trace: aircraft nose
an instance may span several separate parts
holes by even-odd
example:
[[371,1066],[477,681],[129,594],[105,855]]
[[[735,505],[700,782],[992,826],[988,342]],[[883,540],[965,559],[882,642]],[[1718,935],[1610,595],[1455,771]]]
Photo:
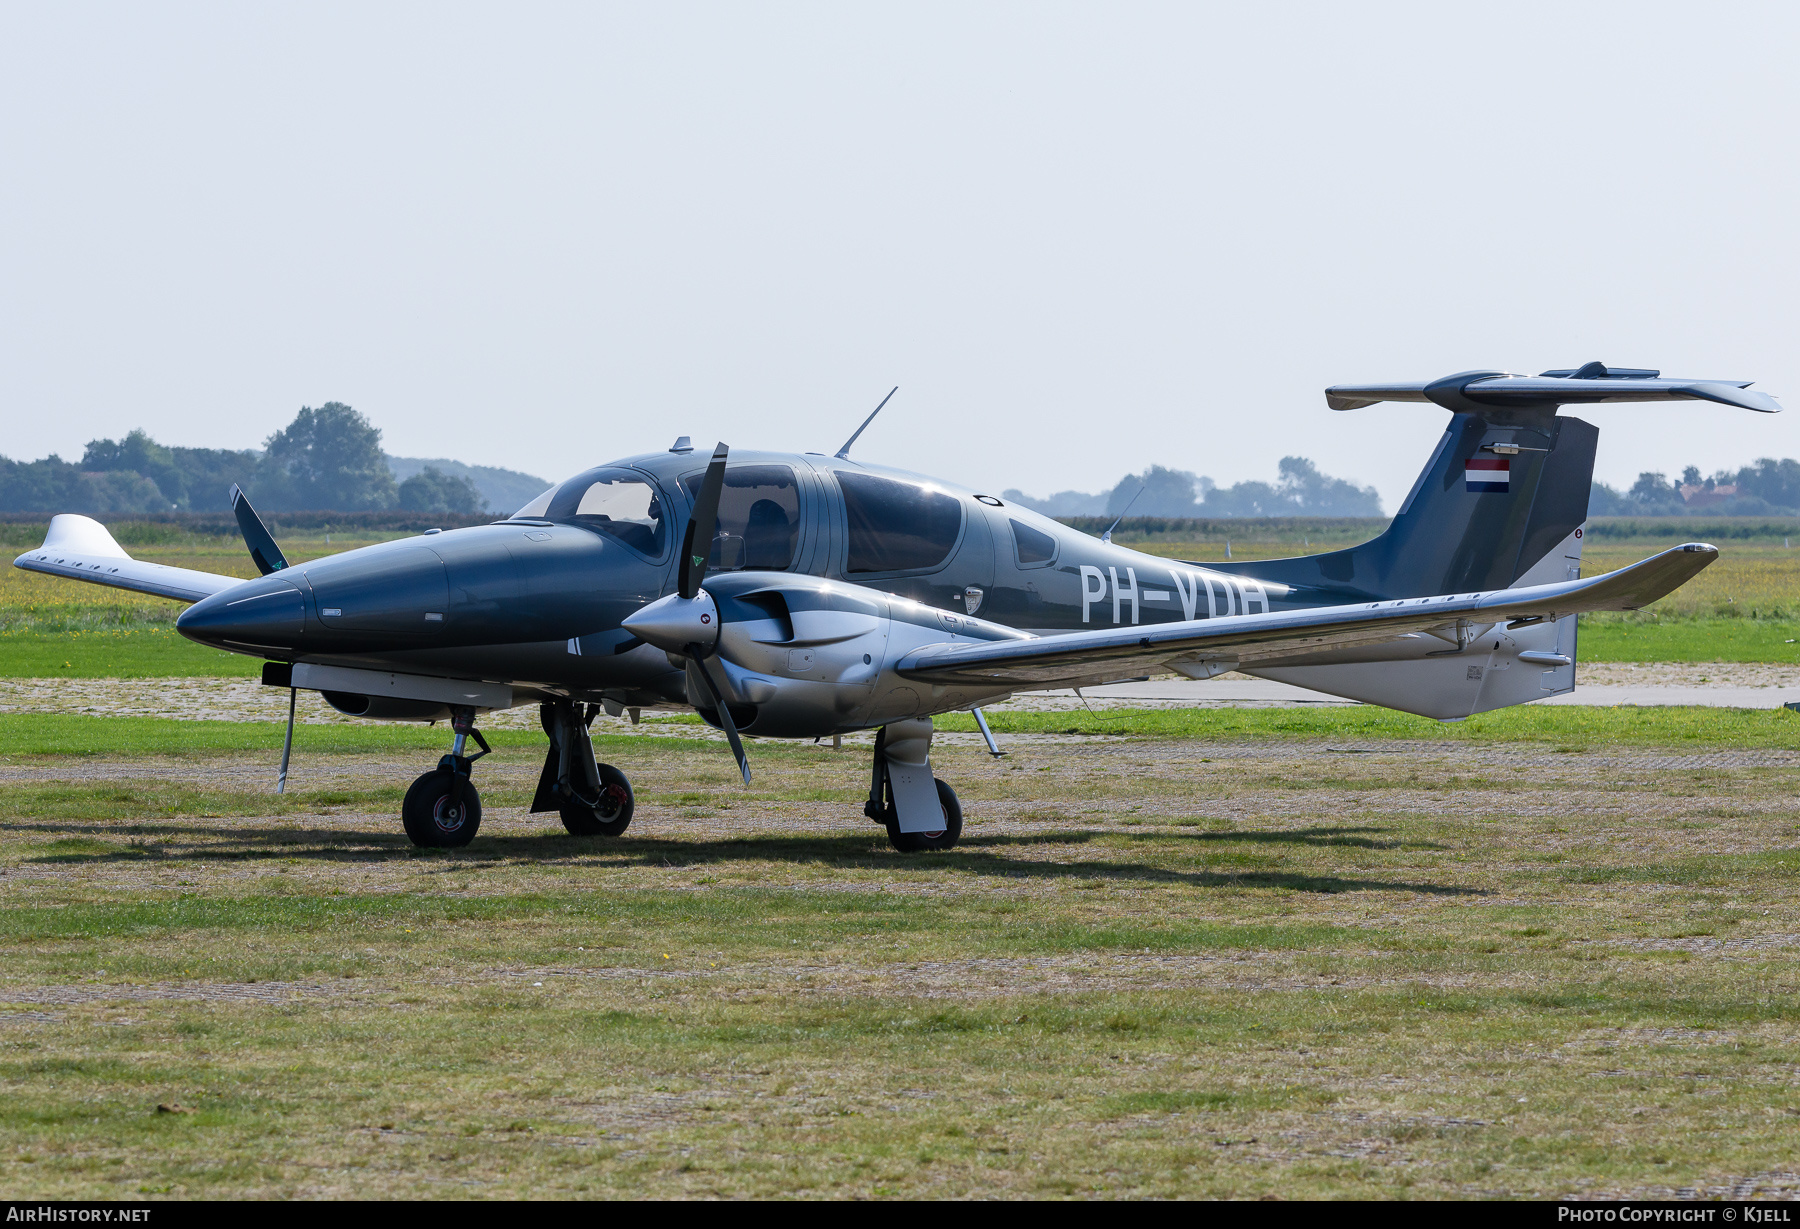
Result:
[[277,573],[221,591],[193,605],[177,618],[176,629],[190,639],[217,647],[290,650],[296,646],[305,629],[305,601],[300,588]]

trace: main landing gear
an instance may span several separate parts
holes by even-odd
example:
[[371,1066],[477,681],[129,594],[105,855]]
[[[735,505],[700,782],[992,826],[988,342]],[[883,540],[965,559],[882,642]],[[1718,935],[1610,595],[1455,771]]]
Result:
[[870,793],[864,808],[865,815],[886,827],[891,845],[900,852],[947,850],[955,845],[962,830],[962,810],[954,790],[945,782],[933,776],[928,754],[934,726],[928,717],[888,723],[876,733]]
[[[469,779],[473,762],[491,751],[482,735],[474,726],[474,709],[462,706],[452,707],[452,725],[455,735],[452,751],[441,759],[437,768],[418,777],[406,793],[401,810],[404,829],[414,844],[423,847],[466,847],[479,829],[481,818],[480,797]],[[481,749],[475,756],[464,756],[467,739],[472,738]]]
[[533,813],[558,811],[566,829],[576,836],[619,836],[625,832],[634,811],[634,798],[628,778],[613,766],[597,763],[588,729],[601,708],[596,705],[563,701],[541,705],[539,717],[551,743],[531,809]]

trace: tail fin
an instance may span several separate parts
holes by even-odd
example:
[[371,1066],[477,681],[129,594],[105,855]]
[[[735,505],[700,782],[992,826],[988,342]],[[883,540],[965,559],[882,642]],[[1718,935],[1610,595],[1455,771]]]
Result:
[[1581,534],[1590,495],[1598,430],[1581,419],[1557,415],[1560,404],[1684,399],[1713,401],[1771,412],[1781,408],[1768,394],[1747,392],[1739,382],[1666,380],[1649,371],[1591,365],[1524,378],[1495,372],[1468,372],[1427,383],[1335,387],[1326,392],[1332,408],[1351,409],[1383,400],[1435,402],[1453,415],[1433,454],[1387,530],[1377,538],[1347,550],[1293,559],[1207,565],[1220,571],[1250,572],[1260,579],[1357,598],[1398,598],[1495,589],[1565,580],[1579,563]]

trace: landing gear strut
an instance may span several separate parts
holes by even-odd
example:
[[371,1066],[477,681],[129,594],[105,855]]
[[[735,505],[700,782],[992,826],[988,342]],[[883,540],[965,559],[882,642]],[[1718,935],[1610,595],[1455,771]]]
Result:
[[947,850],[955,846],[962,829],[962,814],[958,798],[949,784],[933,776],[928,756],[933,724],[928,717],[889,723],[878,731],[874,751],[870,794],[864,808],[865,815],[886,827],[891,845],[900,852]]
[[557,811],[569,833],[579,836],[622,836],[634,812],[634,798],[628,778],[613,766],[597,763],[588,730],[600,706],[561,701],[540,706],[540,720],[551,742],[531,809],[533,813]]
[[[466,847],[479,829],[481,818],[480,796],[469,780],[473,762],[492,750],[474,724],[474,709],[457,705],[451,709],[455,736],[451,753],[442,757],[436,769],[418,777],[409,789],[401,806],[404,829],[414,844],[423,847]],[[464,756],[466,741],[472,737],[481,750],[473,756]]]

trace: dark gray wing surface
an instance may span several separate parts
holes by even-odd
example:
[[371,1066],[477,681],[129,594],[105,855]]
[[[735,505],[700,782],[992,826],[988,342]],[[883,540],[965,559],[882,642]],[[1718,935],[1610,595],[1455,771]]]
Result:
[[1637,609],[1671,592],[1715,560],[1718,549],[1707,544],[1686,544],[1660,553],[1631,566],[1591,579],[1483,593],[1426,597],[1268,614],[1246,615],[995,642],[928,646],[914,651],[897,662],[897,673],[922,682],[944,685],[1001,683],[1020,691],[1114,682],[1166,669],[1176,662],[1286,660],[1317,652],[1384,642],[1415,633],[1458,629],[1470,636],[1498,624],[1536,621],[1592,611]]

